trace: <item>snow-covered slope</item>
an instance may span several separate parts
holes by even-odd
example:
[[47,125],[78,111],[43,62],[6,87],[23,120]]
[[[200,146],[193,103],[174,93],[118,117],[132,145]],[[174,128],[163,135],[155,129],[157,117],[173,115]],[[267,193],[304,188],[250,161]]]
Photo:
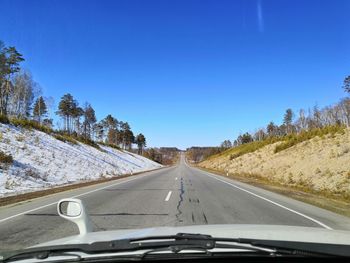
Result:
[[60,141],[49,135],[36,130],[29,130],[8,125],[0,124],[0,150],[13,156],[14,164],[6,168],[0,168],[0,197],[10,195],[26,192],[79,181],[92,180],[107,177],[145,171],[161,167],[161,165],[141,156],[125,151],[120,151],[113,148],[101,145],[102,150],[80,143],[76,145]]

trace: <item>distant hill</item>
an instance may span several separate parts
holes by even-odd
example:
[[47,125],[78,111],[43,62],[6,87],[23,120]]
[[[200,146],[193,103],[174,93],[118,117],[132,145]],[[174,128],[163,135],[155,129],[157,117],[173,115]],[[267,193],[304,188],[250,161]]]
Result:
[[176,147],[160,147],[159,150],[161,152],[179,152],[180,150]]
[[193,146],[191,147],[186,149],[187,157],[187,158],[190,162],[194,162],[197,163],[202,161],[210,156],[221,152],[226,150],[220,147],[203,147]]

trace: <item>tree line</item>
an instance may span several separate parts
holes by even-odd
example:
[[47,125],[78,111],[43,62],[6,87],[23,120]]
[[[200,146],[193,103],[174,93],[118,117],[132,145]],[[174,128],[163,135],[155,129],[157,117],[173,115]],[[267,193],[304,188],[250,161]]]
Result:
[[[49,116],[49,109],[53,99],[41,97],[41,89],[38,83],[34,81],[32,75],[27,71],[21,69],[20,63],[24,61],[23,55],[17,51],[16,47],[10,46],[8,47],[0,40],[0,115],[7,118],[12,118],[30,120],[47,127],[53,129],[53,121]],[[110,114],[100,121],[97,121],[95,111],[91,104],[87,102],[81,107],[76,99],[69,93],[63,95],[59,102],[58,108],[55,114],[61,117],[63,123],[63,127],[58,127],[58,131],[73,137],[80,137],[86,140],[91,140],[97,142],[101,142],[117,146],[123,149],[131,149],[133,144],[137,145],[139,155],[144,153],[143,151],[146,146],[146,137],[141,133],[134,135],[129,123],[118,120]]]
[[193,146],[189,148],[186,149],[186,153],[187,157],[189,160],[194,162],[197,163],[202,161],[209,157],[209,156],[217,154],[231,147],[232,147],[231,142],[228,140],[226,140],[222,143],[224,144],[228,142],[230,142],[230,146],[225,147],[222,145],[219,147],[203,147]]
[[106,143],[119,146],[124,149],[131,149],[133,144],[137,145],[139,154],[143,154],[143,150],[146,145],[146,137],[141,133],[135,136],[128,122],[119,121],[110,114],[98,122],[97,121],[94,108],[92,107],[90,103],[85,103],[83,107],[80,107],[78,103],[71,94],[68,93],[63,95],[59,103],[57,113],[63,120],[64,125],[62,130],[69,134],[73,134],[75,136],[82,136],[83,138]]
[[[246,132],[239,135],[232,143],[229,139],[221,143],[220,148],[226,149],[255,141],[261,141],[273,137],[282,137],[293,133],[298,134],[304,131],[336,125],[343,125],[350,128],[350,98],[346,97],[341,99],[338,103],[320,109],[316,104],[313,108],[308,110],[300,109],[296,114],[292,109],[288,108],[283,115],[283,121],[281,125],[277,125],[272,120],[266,127],[258,129],[252,133]],[[343,89],[350,94],[350,76],[347,76],[344,80],[343,85]]]

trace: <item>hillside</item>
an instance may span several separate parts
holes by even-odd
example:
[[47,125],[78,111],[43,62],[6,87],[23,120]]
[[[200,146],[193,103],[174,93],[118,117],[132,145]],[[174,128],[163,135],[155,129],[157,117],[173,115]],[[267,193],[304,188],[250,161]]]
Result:
[[12,154],[14,161],[12,165],[7,165],[1,164],[0,171],[0,197],[38,190],[55,186],[77,182],[111,177],[126,174],[128,174],[160,168],[161,165],[141,156],[125,151],[118,150],[101,144],[99,149],[78,142],[75,144],[58,140],[48,134],[35,130],[30,130],[5,124],[0,124],[0,150],[7,154]]
[[[234,148],[223,153],[212,157],[198,164],[201,167],[226,173],[230,175],[237,175],[254,178],[261,179],[267,182],[293,187],[327,195],[340,196],[346,198],[350,198],[350,130],[346,129],[340,133],[335,133],[322,136],[318,136],[296,144],[288,148],[280,147],[276,153],[276,146],[280,145],[285,142],[280,141],[268,144],[254,151],[242,154],[238,154]],[[253,147],[257,146],[253,143]]]

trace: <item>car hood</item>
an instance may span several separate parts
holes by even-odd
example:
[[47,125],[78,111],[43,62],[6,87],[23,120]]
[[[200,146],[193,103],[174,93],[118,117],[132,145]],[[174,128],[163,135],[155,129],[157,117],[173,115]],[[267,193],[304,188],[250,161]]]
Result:
[[231,238],[246,238],[270,240],[276,240],[319,243],[342,244],[350,245],[350,231],[331,230],[320,228],[303,227],[279,225],[248,225],[226,224],[224,225],[197,225],[189,226],[167,227],[157,227],[138,229],[129,229],[95,232],[91,232],[84,235],[77,235],[55,240],[37,245],[36,247],[69,244],[88,244],[99,241],[107,241],[123,239],[129,239],[154,236],[173,235],[180,233],[186,233],[210,235],[214,237]]

